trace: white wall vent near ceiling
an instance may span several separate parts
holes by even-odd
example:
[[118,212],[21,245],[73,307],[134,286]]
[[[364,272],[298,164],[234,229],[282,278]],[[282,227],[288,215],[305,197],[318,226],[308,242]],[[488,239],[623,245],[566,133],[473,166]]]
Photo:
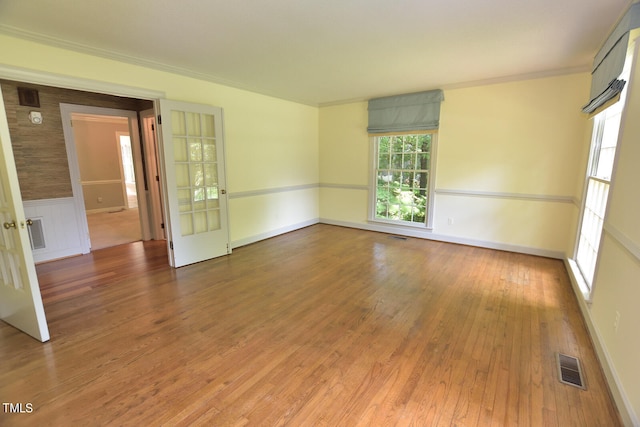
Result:
[[45,238],[43,230],[42,218],[36,218],[31,220],[34,222],[28,228],[31,246],[32,250],[44,249],[46,246]]

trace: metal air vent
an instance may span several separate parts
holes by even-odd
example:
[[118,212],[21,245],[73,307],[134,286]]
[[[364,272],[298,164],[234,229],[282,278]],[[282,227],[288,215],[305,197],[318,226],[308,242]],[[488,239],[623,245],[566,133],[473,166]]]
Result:
[[579,359],[574,357],[559,353],[557,353],[557,362],[559,378],[560,382],[580,388],[584,390],[586,388],[581,368]]

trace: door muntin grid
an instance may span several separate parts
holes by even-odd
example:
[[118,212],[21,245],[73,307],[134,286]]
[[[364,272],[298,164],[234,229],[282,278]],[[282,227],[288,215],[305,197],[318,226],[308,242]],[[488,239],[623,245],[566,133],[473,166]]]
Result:
[[217,145],[215,134],[215,116],[211,114],[188,112],[172,110],[171,118],[172,122],[172,139],[174,151],[174,162],[176,174],[176,184],[180,221],[180,232],[182,236],[198,234],[221,229],[221,209],[219,197],[220,193],[218,168]]

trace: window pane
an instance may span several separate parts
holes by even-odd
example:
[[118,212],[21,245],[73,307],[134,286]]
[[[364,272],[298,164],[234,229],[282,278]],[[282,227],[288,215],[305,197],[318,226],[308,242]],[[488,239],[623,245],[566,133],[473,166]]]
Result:
[[202,146],[200,141],[198,140],[190,140],[189,143],[189,160],[192,161],[202,161]]
[[203,143],[203,160],[207,162],[214,162],[217,160],[216,147],[215,142],[210,140],[204,140]]
[[391,146],[391,152],[394,153],[401,153],[403,150],[403,141],[402,137],[394,136],[396,137],[392,137]]
[[401,154],[392,154],[391,157],[391,168],[394,169],[402,169],[403,163],[403,155]]
[[204,164],[204,182],[209,186],[217,185],[218,181],[217,168],[215,164]]
[[188,212],[192,210],[191,191],[188,189],[178,189],[178,204],[180,212]]
[[193,187],[199,187],[204,185],[203,166],[202,164],[190,164],[190,185]]
[[200,114],[198,113],[187,112],[186,114],[187,134],[190,136],[201,136],[200,125]]
[[390,151],[390,144],[391,138],[387,136],[383,137],[379,138],[378,148],[378,152],[381,154],[388,154]]
[[212,115],[207,114],[203,114],[201,117],[202,123],[202,135],[208,137],[214,137],[215,135],[215,117]]
[[189,179],[188,164],[176,164],[175,168],[176,176],[176,183],[177,187],[189,187]]
[[416,168],[416,154],[414,153],[407,153],[404,155],[403,162],[403,167],[404,169],[415,170]]
[[378,186],[386,186],[388,187],[390,182],[392,181],[392,175],[390,171],[388,170],[383,170],[378,172],[378,176],[377,180]]
[[417,143],[416,151],[429,152],[430,150],[431,143],[432,139],[432,134],[427,134],[429,135],[421,135]]
[[177,162],[183,162],[188,160],[188,155],[187,142],[185,138],[173,138],[174,154],[174,160]]
[[186,129],[185,116],[183,112],[179,111],[172,110],[171,114],[172,130],[173,135],[179,135],[183,136],[186,135]]
[[592,282],[603,225],[606,206],[609,188],[609,184],[593,179],[589,179],[587,193],[583,215],[576,261],[581,270],[585,280],[590,286]]
[[380,153],[378,159],[378,166],[380,169],[384,169],[389,168],[390,161],[390,157],[388,153]]

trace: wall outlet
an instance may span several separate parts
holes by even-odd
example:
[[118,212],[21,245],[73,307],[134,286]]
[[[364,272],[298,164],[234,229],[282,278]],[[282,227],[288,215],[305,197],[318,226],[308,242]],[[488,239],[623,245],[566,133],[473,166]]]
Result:
[[620,315],[619,311],[616,311],[615,315],[614,328],[615,332],[617,332],[620,320]]
[[448,225],[453,225],[454,223],[454,218],[450,217],[448,219]]
[[97,197],[97,201],[98,203],[102,203],[103,202],[103,198],[101,197]]

